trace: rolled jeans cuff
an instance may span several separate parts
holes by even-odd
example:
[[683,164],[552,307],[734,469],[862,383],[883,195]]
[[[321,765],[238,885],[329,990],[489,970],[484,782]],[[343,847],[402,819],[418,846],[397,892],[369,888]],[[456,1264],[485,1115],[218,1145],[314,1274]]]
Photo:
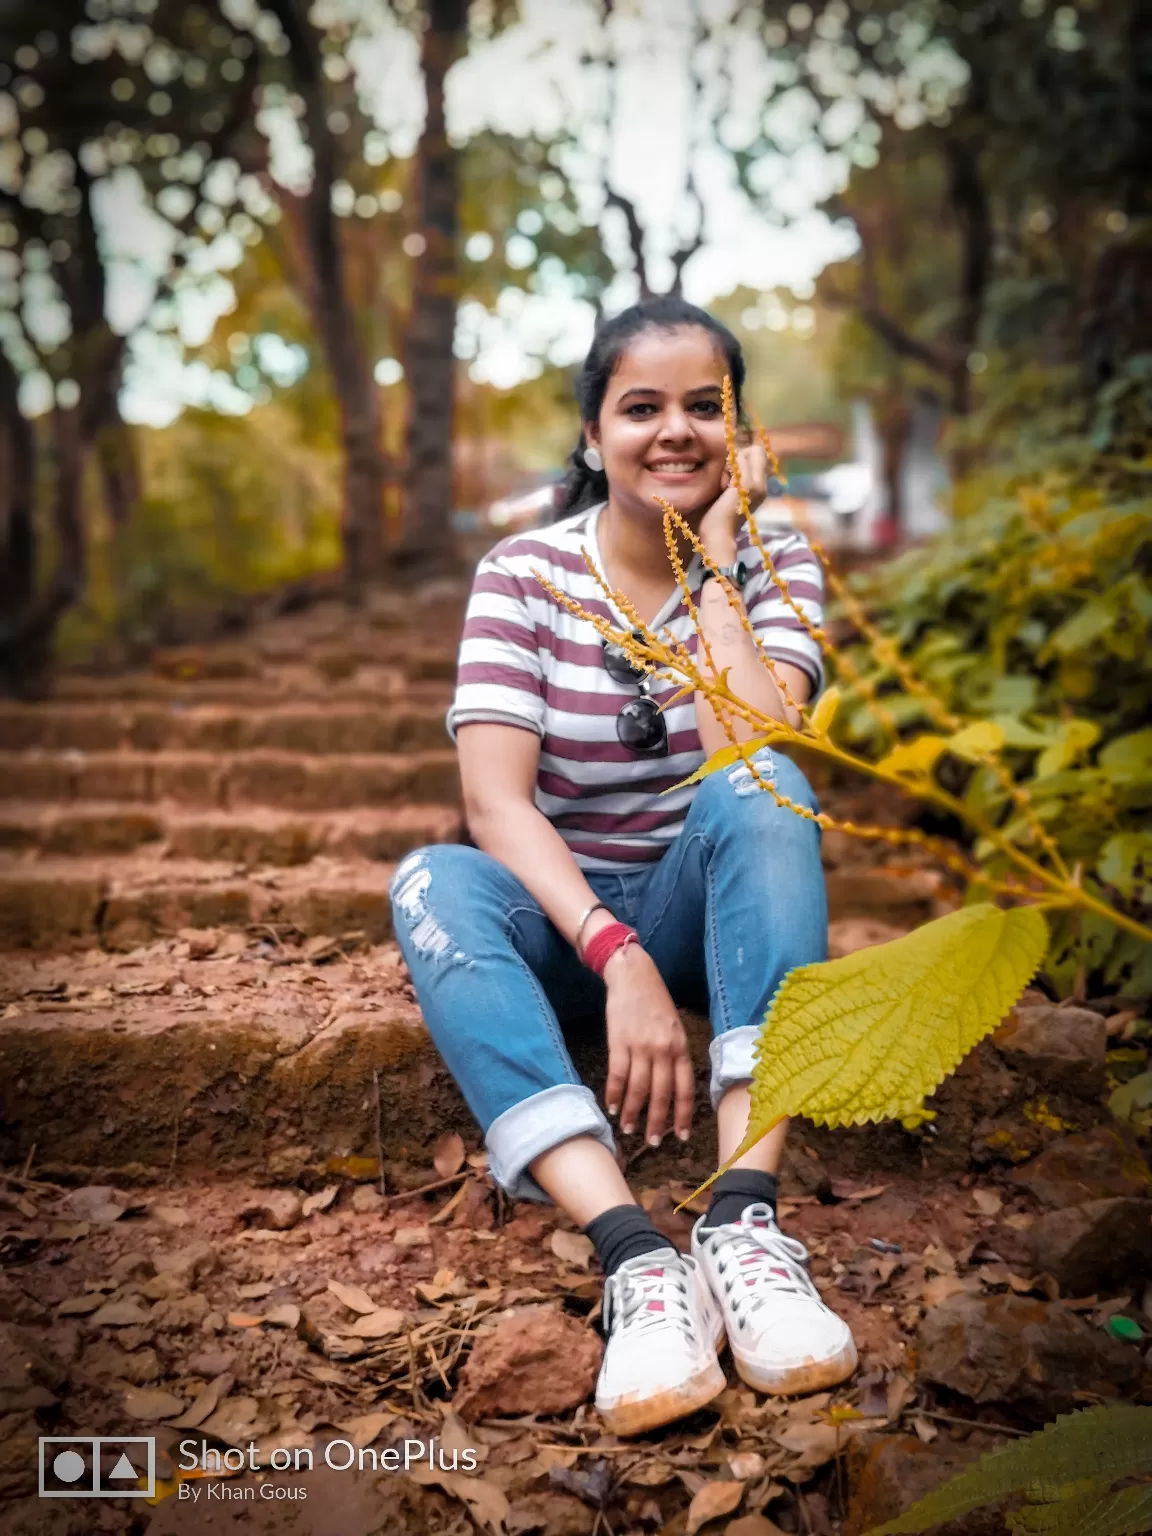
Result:
[[755,1044],[761,1032],[761,1026],[745,1026],[730,1030],[714,1038],[710,1047],[711,1074],[710,1095],[713,1108],[717,1108],[724,1093],[732,1086],[750,1083],[753,1073]]
[[615,1156],[615,1144],[611,1128],[590,1089],[579,1084],[558,1084],[535,1094],[506,1110],[493,1121],[485,1134],[489,1170],[497,1183],[511,1198],[548,1202],[552,1199],[527,1172],[529,1165],[541,1154],[577,1136],[590,1135]]

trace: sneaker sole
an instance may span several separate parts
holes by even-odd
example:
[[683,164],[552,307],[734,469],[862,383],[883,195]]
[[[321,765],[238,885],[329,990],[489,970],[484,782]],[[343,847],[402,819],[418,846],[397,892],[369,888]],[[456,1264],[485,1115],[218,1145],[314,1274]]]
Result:
[[851,1376],[857,1367],[858,1357],[854,1341],[827,1359],[811,1361],[778,1370],[769,1370],[753,1362],[742,1359],[733,1348],[732,1355],[737,1372],[745,1383],[762,1393],[774,1396],[799,1396],[811,1394],[839,1384]]
[[688,1415],[707,1405],[725,1389],[728,1382],[718,1361],[712,1361],[706,1369],[679,1386],[641,1399],[622,1400],[610,1405],[597,1404],[598,1415],[610,1433],[622,1436],[638,1435]]

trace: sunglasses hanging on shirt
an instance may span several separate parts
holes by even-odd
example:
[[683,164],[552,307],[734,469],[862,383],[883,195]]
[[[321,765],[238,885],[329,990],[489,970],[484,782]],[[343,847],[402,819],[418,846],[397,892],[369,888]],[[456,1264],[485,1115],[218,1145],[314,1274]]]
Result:
[[[668,755],[669,743],[665,717],[650,693],[652,681],[651,675],[635,665],[621,648],[604,638],[602,644],[605,668],[611,678],[618,683],[638,686],[640,696],[623,704],[616,720],[617,736],[622,745],[642,757],[659,757]],[[640,632],[634,632],[635,639],[642,641],[644,637]]]

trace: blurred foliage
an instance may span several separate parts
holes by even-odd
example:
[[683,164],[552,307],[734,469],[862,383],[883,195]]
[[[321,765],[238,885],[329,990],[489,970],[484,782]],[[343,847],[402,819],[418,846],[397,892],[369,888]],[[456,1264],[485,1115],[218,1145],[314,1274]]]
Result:
[[[1152,916],[1152,728],[1152,458],[1132,451],[1152,433],[1152,358],[1136,355],[1088,405],[1046,383],[1047,409],[1036,409],[1034,378],[1014,377],[971,428],[1020,445],[956,488],[959,513],[947,534],[853,581],[853,591],[939,701],[956,714],[989,718],[1004,732],[1002,762],[1025,793],[1036,818],[1085,887],[1141,922]],[[1094,913],[1055,912],[1046,974],[1062,993],[1097,983],[1141,996],[1152,994],[1152,948]],[[873,689],[901,734],[917,731],[931,718],[925,700],[900,689],[893,667],[862,643],[846,650],[863,683],[851,684],[836,728],[847,745],[881,757],[891,744],[867,697]],[[990,768],[974,766],[948,787],[1020,848],[1036,851],[1037,832]],[[1008,869],[1002,853],[983,839],[971,851],[992,879],[1001,879]]]
[[268,589],[340,566],[340,466],[330,442],[308,441],[296,413],[271,404],[240,418],[191,409],[169,428],[137,431],[148,490],[125,525],[115,528],[105,516],[94,523],[90,581],[83,602],[63,619],[57,644],[63,660],[112,663],[213,626],[230,615],[241,616],[251,598]]

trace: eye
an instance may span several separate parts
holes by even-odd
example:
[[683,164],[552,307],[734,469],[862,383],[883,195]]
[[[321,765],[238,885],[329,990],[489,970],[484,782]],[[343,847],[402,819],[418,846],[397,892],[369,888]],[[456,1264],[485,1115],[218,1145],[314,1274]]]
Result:
[[637,402],[629,405],[626,409],[626,414],[631,417],[637,417],[651,413],[657,408],[650,402]]
[[709,417],[714,417],[720,415],[722,409],[720,404],[715,401],[703,400],[697,402],[692,406],[692,410]]

